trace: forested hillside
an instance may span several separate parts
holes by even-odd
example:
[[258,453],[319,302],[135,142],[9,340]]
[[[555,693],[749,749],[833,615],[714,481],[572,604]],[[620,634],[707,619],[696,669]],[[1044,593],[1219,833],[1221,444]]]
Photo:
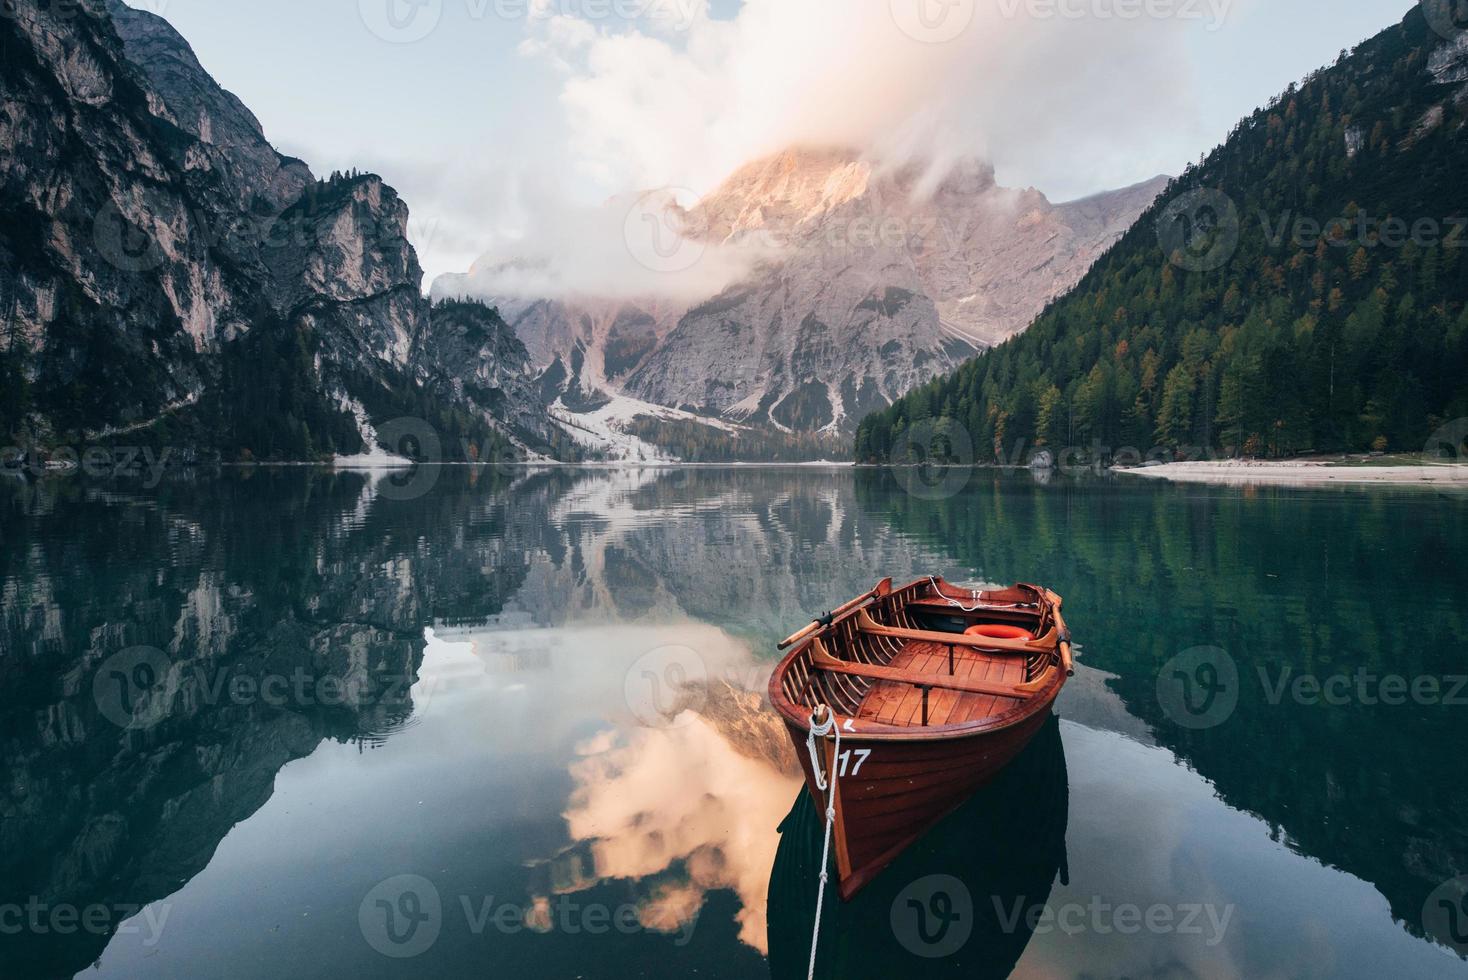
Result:
[[1404,20],[1289,90],[1237,126],[1225,143],[1184,174],[1072,291],[1046,309],[1027,332],[863,421],[855,441],[858,460],[881,462],[907,456],[923,419],[945,419],[968,432],[977,460],[1022,460],[1033,446],[1076,447],[1105,458],[1121,447],[1209,450],[1256,455],[1285,455],[1310,450],[1421,449],[1437,427],[1468,412],[1468,51],[1468,32],[1436,31],[1415,7]]

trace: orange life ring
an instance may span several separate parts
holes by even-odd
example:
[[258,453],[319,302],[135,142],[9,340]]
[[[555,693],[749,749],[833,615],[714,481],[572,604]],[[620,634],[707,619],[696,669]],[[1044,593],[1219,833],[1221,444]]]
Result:
[[1033,634],[1022,628],[1015,626],[1000,624],[981,624],[969,628],[965,631],[965,635],[982,637],[992,639],[1021,640],[1034,640]]

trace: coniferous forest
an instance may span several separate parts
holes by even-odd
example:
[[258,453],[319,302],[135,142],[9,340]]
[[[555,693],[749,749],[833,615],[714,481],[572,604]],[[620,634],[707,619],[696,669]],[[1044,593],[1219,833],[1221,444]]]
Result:
[[[1280,457],[1310,451],[1422,450],[1439,426],[1468,414],[1468,109],[1461,47],[1442,38],[1415,7],[1404,20],[1296,85],[1240,123],[1221,146],[1188,170],[1098,262],[1074,290],[1049,306],[1026,332],[864,420],[855,439],[858,461],[902,461],[922,438],[913,427],[927,420],[964,431],[976,461],[1022,462],[1034,447],[1064,448],[1107,459],[1122,447]],[[942,443],[938,456],[961,457],[956,437]]]

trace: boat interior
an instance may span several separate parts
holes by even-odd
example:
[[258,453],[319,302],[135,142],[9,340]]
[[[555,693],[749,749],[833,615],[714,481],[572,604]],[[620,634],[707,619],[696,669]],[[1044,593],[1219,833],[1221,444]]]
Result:
[[1057,668],[1070,673],[1068,635],[1060,616],[1058,597],[1028,585],[989,591],[962,590],[936,579],[925,579],[895,591],[886,583],[792,638],[802,644],[779,682],[789,702],[813,710],[824,703],[841,716],[885,727],[915,729],[974,724],[1010,711],[1045,688]]

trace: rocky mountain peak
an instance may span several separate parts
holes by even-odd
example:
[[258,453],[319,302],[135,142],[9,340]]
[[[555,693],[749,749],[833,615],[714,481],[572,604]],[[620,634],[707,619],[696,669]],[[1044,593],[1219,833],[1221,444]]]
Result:
[[713,241],[724,242],[750,231],[788,231],[867,193],[873,167],[856,152],[848,149],[796,147],[752,162],[740,168],[694,208],[693,221]]
[[280,154],[269,144],[258,118],[235,96],[221,87],[202,66],[189,43],[162,17],[129,6],[120,0],[107,0],[106,8],[123,43],[126,58],[144,72],[160,99],[154,107],[155,115],[165,116],[200,142],[199,151],[213,167],[226,176],[245,210],[252,213],[278,213],[295,200],[314,179],[306,163]]

